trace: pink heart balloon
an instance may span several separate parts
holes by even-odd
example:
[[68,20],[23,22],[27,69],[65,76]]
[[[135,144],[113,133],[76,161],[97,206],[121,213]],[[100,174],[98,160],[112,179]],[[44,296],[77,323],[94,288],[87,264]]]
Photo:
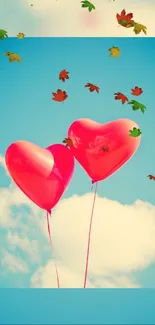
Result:
[[72,123],[68,131],[68,138],[72,139],[73,145],[71,148],[71,150],[74,156],[81,165],[85,170],[92,180],[94,182],[104,180],[115,172],[124,164],[129,160],[136,151],[140,143],[140,136],[135,138],[129,136],[129,130],[134,127],[138,128],[137,124],[130,120],[126,119],[122,119],[110,122],[106,124],[100,124],[94,121],[87,119],[80,119]]
[[69,183],[72,177],[74,170],[74,159],[72,154],[70,150],[63,145],[59,144],[52,145],[45,149],[43,149],[36,145],[30,142],[26,141],[19,141],[14,143],[9,146],[6,152],[5,159],[7,168],[12,178],[19,188],[37,205],[41,208],[49,212],[57,203],[63,194]]

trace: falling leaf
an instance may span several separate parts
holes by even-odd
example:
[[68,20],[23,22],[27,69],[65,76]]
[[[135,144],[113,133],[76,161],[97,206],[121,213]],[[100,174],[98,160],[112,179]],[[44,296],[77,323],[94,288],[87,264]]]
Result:
[[17,61],[19,64],[21,61],[21,56],[12,52],[7,52],[3,55],[6,56],[8,56],[10,64],[11,63],[15,61]]
[[110,55],[111,56],[116,57],[116,58],[120,56],[120,49],[117,47],[111,47],[113,48],[109,48],[109,52],[111,52]]
[[62,141],[65,145],[66,143],[66,147],[72,147],[73,145],[73,143],[71,139],[70,138],[66,138]]
[[136,88],[131,89],[132,92],[131,93],[132,95],[137,96],[141,95],[143,92],[142,88],[140,88],[136,86],[134,87]]
[[22,33],[19,33],[17,36],[18,39],[22,39],[26,36]]
[[58,89],[56,93],[52,92],[53,97],[52,100],[59,102],[63,102],[68,96],[66,93],[66,91],[61,91],[63,90]]
[[155,180],[155,176],[151,175],[148,175],[148,177],[151,181],[152,179]]
[[84,86],[87,87],[88,87],[90,92],[92,92],[97,91],[95,92],[99,93],[100,88],[97,86],[93,84],[89,83],[88,83]]
[[133,30],[136,35],[140,34],[142,31],[146,36],[147,32],[146,29],[147,31],[147,27],[141,24],[134,22],[134,29]]
[[143,133],[139,130],[141,129],[138,129],[135,127],[134,126],[132,130],[129,130],[129,135],[133,137],[137,137],[141,135]]
[[69,79],[69,75],[68,77],[69,72],[64,69],[65,70],[62,70],[59,74],[59,80],[62,80],[60,81],[65,82],[66,79]]
[[115,100],[121,100],[122,101],[122,105],[123,104],[128,101],[128,98],[123,94],[119,92],[114,94],[115,96]]
[[0,40],[4,40],[4,38],[8,38],[7,31],[6,31],[2,29],[0,29]]
[[116,16],[118,23],[122,26],[126,28],[134,27],[133,26],[134,21],[132,20],[133,16],[133,13],[130,13],[126,14],[126,10],[124,8],[121,12],[121,14],[118,14],[117,12]]
[[140,109],[142,113],[144,113],[146,108],[146,106],[134,100],[131,101],[127,103],[131,105],[132,105],[132,109],[135,111]]
[[87,1],[81,1],[82,5],[82,8],[88,8],[89,13],[90,12],[94,9],[95,11],[95,7],[91,2]]

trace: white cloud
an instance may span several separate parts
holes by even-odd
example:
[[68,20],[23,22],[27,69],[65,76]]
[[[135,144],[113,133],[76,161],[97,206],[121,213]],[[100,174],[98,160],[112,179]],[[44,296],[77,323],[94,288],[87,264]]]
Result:
[[[23,6],[23,10],[19,16],[19,10],[10,10],[10,18],[9,20],[11,25],[8,26],[9,36],[16,36],[19,31],[23,28],[27,36],[46,36],[93,37],[111,36],[118,37],[128,37],[136,36],[131,29],[126,29],[122,27],[119,27],[116,19],[116,13],[120,13],[125,8],[127,12],[133,12],[135,21],[143,24],[148,27],[148,36],[155,36],[155,19],[154,21],[155,4],[150,1],[143,2],[131,0],[118,0],[114,1],[110,0],[97,0],[91,1],[96,5],[96,10],[89,13],[87,9],[81,8],[80,0],[33,0],[33,7],[29,6],[32,2],[31,0],[18,0],[16,6]],[[11,16],[16,14],[16,12],[18,16],[15,22]],[[142,32],[138,37],[145,36]],[[3,5],[6,6],[6,0]]]
[[140,288],[141,286],[129,275],[123,276],[119,276],[117,275],[112,277],[101,279],[95,279],[93,282],[95,288]]
[[[134,271],[141,270],[145,268],[155,261],[155,207],[146,202],[138,201],[130,206],[121,204],[117,202],[97,197],[94,215],[91,243],[91,247],[89,265],[89,270],[88,287],[137,287],[140,285],[130,276]],[[93,198],[93,194],[87,194],[82,197],[75,196],[61,201],[54,212],[52,220],[52,230],[55,254],[60,264],[59,271],[61,286],[66,287],[82,287],[85,262],[89,222]],[[32,286],[51,287],[56,287],[56,281],[54,273],[54,267],[50,261],[45,267],[40,269],[32,278]]]
[[15,227],[17,223],[18,220],[15,218],[13,218],[13,215],[11,209],[14,206],[20,206],[29,204],[27,197],[21,192],[20,192],[18,188],[11,184],[9,188],[0,188],[0,226],[5,228],[10,227]]
[[[87,288],[133,288],[140,287],[138,283],[129,276],[117,276],[116,274],[116,276],[104,278],[103,277],[95,279],[95,278],[92,279],[87,281]],[[38,288],[57,288],[56,276],[55,271],[54,265],[52,261],[49,261],[45,267],[40,267],[34,274],[31,279],[31,287]],[[73,271],[66,267],[61,265],[62,264],[58,264],[58,269],[60,281],[60,287],[63,288],[82,288],[83,286],[83,274],[81,273],[76,273],[76,271]]]
[[0,166],[2,166],[5,170],[6,174],[10,177],[10,176],[7,169],[5,161],[5,159],[1,154],[0,157]]
[[31,240],[27,237],[23,235],[24,236],[20,236],[17,232],[13,232],[9,231],[7,237],[7,239],[9,246],[12,250],[16,250],[16,248],[20,248],[23,252],[27,254],[30,259],[33,263],[38,262],[40,262],[39,249],[38,245],[38,241],[36,240]]
[[5,159],[1,154],[0,157],[0,165],[5,168],[6,167],[5,163]]
[[[39,288],[37,287],[46,288],[57,288],[56,276],[55,271],[54,263],[50,260],[45,267],[40,267],[34,274],[31,279],[31,286],[34,287]],[[81,274],[79,275],[62,265],[58,265],[58,271],[61,275],[60,278],[60,287],[67,288],[80,288],[82,285],[82,280]],[[88,280],[88,286],[92,288],[94,287]]]
[[13,272],[17,272],[28,273],[28,267],[26,263],[19,257],[17,257],[11,254],[6,251],[5,251],[1,260],[1,267]]
[[[146,202],[138,201],[131,206],[125,205],[103,198],[97,197],[94,215],[91,244],[91,249],[89,269],[91,276],[100,276],[112,274],[115,272],[130,272],[137,269],[145,268],[150,263],[155,260],[155,207]],[[88,228],[93,198],[93,194],[87,194],[82,197],[75,196],[71,198],[63,200],[58,206],[53,216],[52,222],[53,236],[56,254],[67,267],[82,273],[86,254],[86,248],[88,233]]]

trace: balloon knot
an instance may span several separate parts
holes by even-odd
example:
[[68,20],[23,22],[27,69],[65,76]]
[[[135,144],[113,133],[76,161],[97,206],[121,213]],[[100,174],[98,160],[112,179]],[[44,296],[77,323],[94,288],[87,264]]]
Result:
[[51,216],[52,212],[50,208],[48,211],[47,209],[47,213]]
[[92,180],[91,183],[93,184],[97,182],[98,181]]

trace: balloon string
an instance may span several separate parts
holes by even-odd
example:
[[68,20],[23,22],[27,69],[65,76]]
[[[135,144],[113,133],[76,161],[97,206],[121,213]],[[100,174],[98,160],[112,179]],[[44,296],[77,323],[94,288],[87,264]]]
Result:
[[84,288],[86,288],[87,281],[88,271],[89,257],[90,249],[91,233],[92,226],[93,216],[95,204],[97,191],[97,181],[95,185],[94,197],[92,209],[90,221],[89,227],[88,240],[87,248],[86,261],[85,269],[84,280]]
[[[50,215],[48,211],[47,210],[47,215],[46,213],[47,219],[47,225],[49,237],[51,248],[53,253],[53,246],[51,232],[50,228],[50,224],[49,215]],[[57,287],[60,288],[60,284],[58,270],[55,260],[54,261],[55,269],[56,273],[57,283]]]

